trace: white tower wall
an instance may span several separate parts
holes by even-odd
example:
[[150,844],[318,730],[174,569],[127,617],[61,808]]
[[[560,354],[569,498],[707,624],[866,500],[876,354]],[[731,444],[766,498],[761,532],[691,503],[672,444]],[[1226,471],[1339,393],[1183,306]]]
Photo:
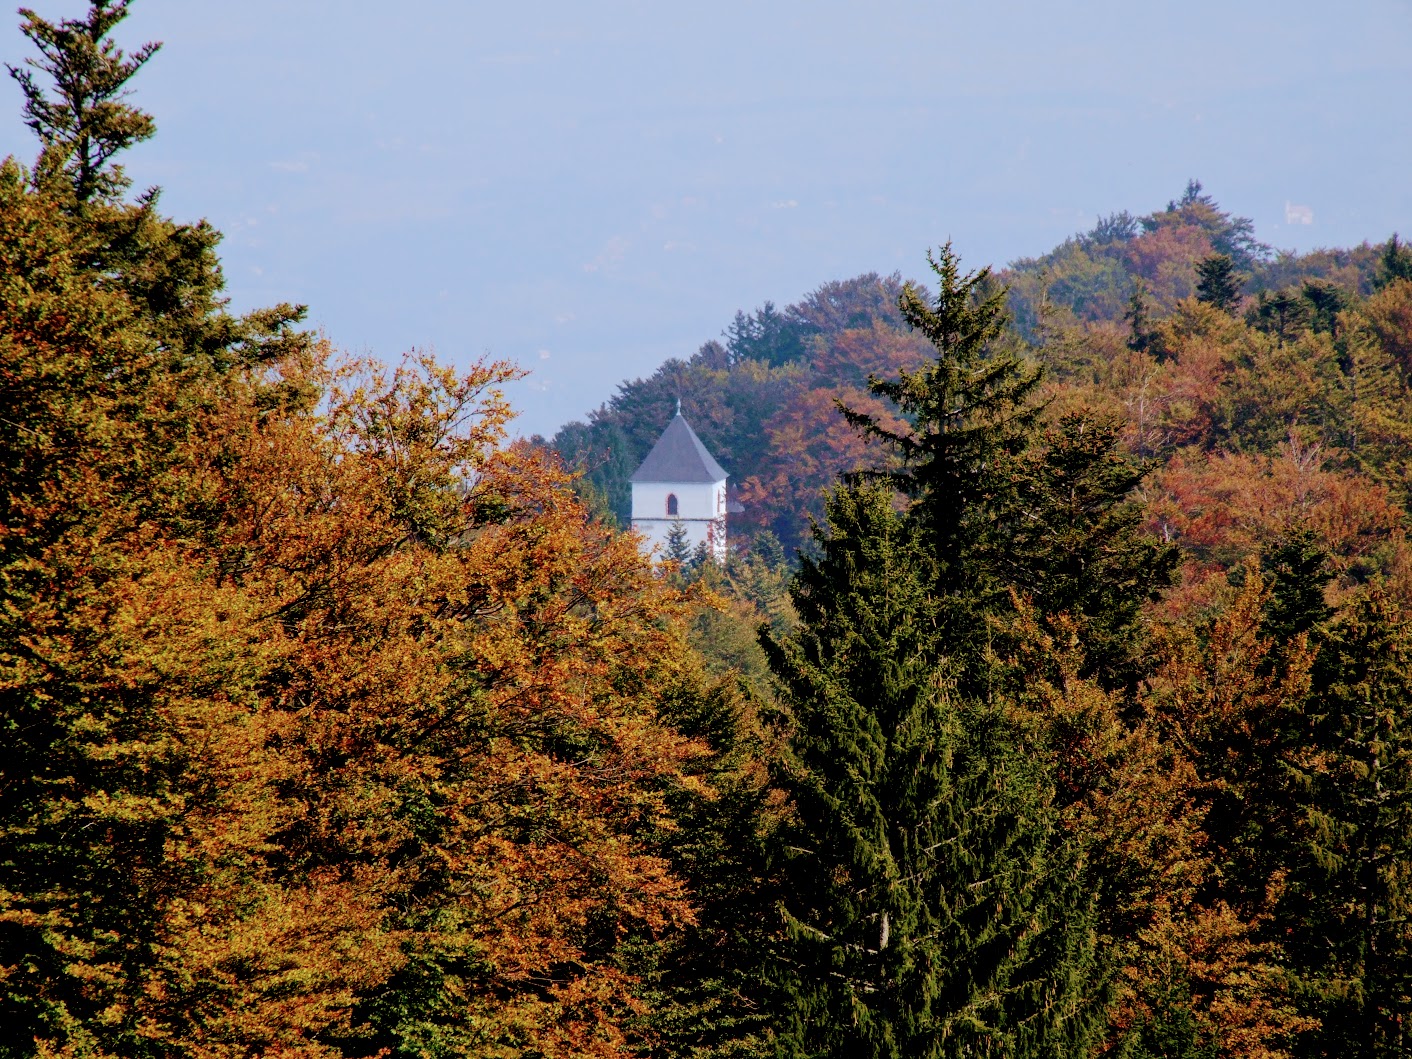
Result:
[[644,536],[644,547],[661,557],[668,547],[670,535],[680,526],[688,549],[693,551],[702,546],[719,562],[726,558],[727,473],[714,459],[681,414],[679,401],[677,413],[632,476],[632,528]]
[[[719,561],[724,561],[726,554],[726,481],[712,483],[672,483],[650,482],[632,484],[632,528],[645,537],[645,547],[655,549],[659,558],[665,554],[673,527],[679,522],[685,531],[688,548],[694,550],[704,542],[708,551]],[[669,514],[669,500],[672,496],[676,498],[676,515]]]

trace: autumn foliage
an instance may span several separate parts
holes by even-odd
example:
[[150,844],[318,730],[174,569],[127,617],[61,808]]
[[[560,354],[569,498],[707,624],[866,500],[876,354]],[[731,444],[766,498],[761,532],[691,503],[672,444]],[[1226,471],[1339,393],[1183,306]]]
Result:
[[661,722],[663,690],[693,680],[684,655],[684,599],[650,571],[633,541],[588,518],[561,470],[502,439],[508,411],[496,388],[516,371],[490,362],[458,374],[416,355],[394,370],[338,361],[312,340],[219,370],[198,360],[175,366],[131,301],[83,264],[82,248],[58,201],[12,164],[4,172],[0,338],[5,396],[3,710],[8,742],[3,807],[6,849],[0,931],[6,1026],[51,1055],[373,1055],[395,1045],[581,1056],[624,1054],[639,1007],[625,944],[664,938],[693,920],[689,898],[654,837],[668,824],[665,799],[705,749]]
[[[1041,258],[965,273],[950,245],[930,256],[937,293],[892,275],[826,283],[794,305],[743,314],[688,361],[671,361],[547,444],[509,441],[511,364],[484,360],[455,370],[415,351],[392,365],[344,357],[301,327],[301,306],[229,314],[211,227],[163,217],[155,193],[132,197],[114,157],[155,128],[121,93],[156,46],[125,56],[106,40],[126,3],[94,0],[84,20],[23,16],[40,57],[17,74],[42,152],[0,170],[0,1057],[666,1057],[991,1055],[1129,1059],[1391,1059],[1412,1043],[1412,556],[1406,538],[1412,444],[1412,253],[1402,244],[1275,254],[1193,182],[1163,210],[1110,217]],[[626,481],[677,399],[734,479],[733,555],[653,563],[623,529]]]

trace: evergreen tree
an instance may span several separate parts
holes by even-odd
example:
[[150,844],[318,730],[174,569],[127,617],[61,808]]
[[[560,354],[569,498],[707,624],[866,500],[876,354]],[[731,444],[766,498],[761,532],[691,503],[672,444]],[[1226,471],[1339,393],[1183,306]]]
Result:
[[663,555],[664,559],[675,564],[679,570],[686,572],[692,558],[692,550],[689,544],[687,531],[683,522],[679,519],[674,521],[668,533],[665,549]]
[[[804,560],[794,591],[800,631],[785,641],[768,639],[771,661],[794,726],[782,784],[793,796],[798,826],[784,853],[791,954],[786,976],[794,1000],[786,1052],[801,1055],[937,1056],[966,1054],[1083,1055],[1101,1019],[1105,977],[1092,940],[1097,895],[1075,843],[1058,828],[1048,763],[1006,707],[1007,689],[991,649],[992,619],[1041,576],[1018,578],[1014,557],[1027,504],[1044,491],[1027,487],[1028,453],[1040,409],[1033,398],[1041,373],[997,342],[1004,328],[1004,289],[991,285],[988,270],[963,275],[949,245],[930,260],[940,284],[934,304],[909,286],[901,298],[902,313],[937,350],[933,363],[871,388],[900,407],[906,425],[896,428],[868,414],[844,410],[851,422],[901,456],[900,470],[866,472],[832,496],[817,559]],[[1029,547],[1031,563],[1051,562],[1043,547]],[[910,501],[904,511],[895,509],[896,488]],[[1124,492],[1126,478],[1106,492]]]
[[704,539],[696,545],[691,551],[688,567],[699,576],[708,565],[715,566],[715,556]]
[[952,656],[978,658],[988,636],[984,615],[1008,612],[1014,591],[1030,598],[1044,616],[1068,615],[1087,635],[1089,673],[1109,686],[1132,683],[1140,654],[1139,613],[1172,580],[1178,553],[1142,534],[1140,510],[1130,498],[1147,471],[1121,453],[1118,424],[1076,412],[1041,437],[1037,430],[1039,370],[996,343],[1005,325],[1004,288],[991,288],[988,269],[963,277],[948,245],[932,263],[940,281],[936,304],[929,307],[909,287],[901,299],[904,316],[931,341],[937,353],[933,363],[896,381],[874,381],[874,391],[897,402],[909,425],[900,431],[883,427],[874,417],[846,412],[853,423],[888,444],[903,458],[901,471],[870,473],[908,493],[937,564],[935,587],[943,601],[941,616]]
[[788,936],[780,971],[787,1002],[780,1032],[782,1054],[801,1057],[1086,1056],[1102,1023],[1102,979],[1093,942],[1093,896],[1086,891],[1073,848],[1059,832],[1043,767],[1025,752],[1006,712],[958,692],[932,595],[939,564],[924,527],[894,509],[892,489],[872,483],[837,490],[828,503],[828,531],[819,538],[820,559],[804,561],[793,595],[802,623],[797,636],[766,642],[794,732],[779,782],[793,798],[795,820],[782,839],[783,900]]
[[127,293],[175,370],[225,372],[242,365],[296,354],[308,346],[311,337],[295,327],[304,317],[304,307],[282,304],[234,318],[224,311],[223,278],[216,250],[222,236],[206,222],[179,224],[158,213],[159,189],[149,189],[130,203],[121,198],[130,185],[115,158],[121,151],[154,135],[153,118],[127,102],[128,82],[161,46],[152,42],[125,56],[109,35],[128,14],[128,0],[93,0],[85,18],[52,22],[25,8],[21,29],[39,51],[39,58],[8,68],[24,94],[26,120],[44,149],[28,181],[56,209],[56,222],[67,222],[86,251],[81,262],[97,277]]
[[1233,679],[1275,692],[1208,748],[1212,796],[1204,828],[1220,863],[1220,895],[1258,924],[1257,936],[1279,953],[1301,1015],[1317,1020],[1318,1027],[1299,1035],[1294,1053],[1302,1059],[1405,1055],[1409,1040],[1402,1027],[1412,1015],[1412,890],[1408,883],[1412,854],[1412,628],[1378,590],[1335,617],[1324,596],[1333,575],[1326,549],[1311,531],[1298,531],[1273,544],[1262,557],[1267,595],[1259,627],[1261,658],[1250,669],[1234,668]]
[[1298,530],[1278,541],[1263,553],[1261,560],[1263,571],[1270,584],[1270,600],[1266,607],[1263,630],[1277,648],[1289,645],[1297,636],[1310,634],[1321,627],[1332,613],[1324,598],[1325,588],[1333,578],[1327,551],[1320,544],[1312,530]]
[[1146,286],[1139,278],[1135,283],[1124,319],[1129,325],[1128,348],[1136,352],[1146,353],[1153,351],[1157,341],[1157,335],[1152,323]]
[[843,409],[851,424],[887,444],[901,459],[901,470],[864,472],[866,477],[888,482],[910,497],[933,564],[933,586],[945,602],[939,613],[949,654],[979,659],[985,634],[982,613],[1007,595],[1007,586],[997,576],[997,565],[1004,546],[1004,512],[1014,509],[1019,457],[1027,450],[1040,409],[1033,399],[1042,371],[995,343],[1005,329],[1005,288],[989,289],[990,269],[964,275],[949,243],[928,258],[940,286],[933,305],[914,286],[905,287],[899,303],[904,318],[934,345],[936,360],[914,372],[902,372],[898,380],[874,380],[872,391],[896,403],[905,421],[897,429],[868,414]]
[[[127,186],[120,169],[108,165],[116,153],[155,134],[155,125],[149,115],[123,102],[127,82],[160,47],[160,43],[146,43],[129,57],[116,47],[108,33],[127,16],[128,0],[93,0],[86,18],[51,22],[24,8],[22,31],[37,47],[41,56],[27,60],[22,68],[6,64],[24,94],[26,123],[51,155],[50,164],[63,169],[79,202],[116,195]],[[50,97],[34,75],[37,70],[53,82],[55,95]]]
[[1120,422],[1080,411],[1065,414],[1019,466],[1017,502],[1004,547],[997,551],[996,568],[999,578],[1028,598],[1044,621],[1061,615],[1071,633],[1083,643],[1084,661],[1079,673],[1107,688],[1134,687],[1148,662],[1140,613],[1171,584],[1180,558],[1177,548],[1143,531],[1144,511],[1132,496],[1149,470],[1122,451]]
[[1320,1019],[1320,1029],[1306,1037],[1299,1054],[1315,1059],[1357,1055],[1378,1059],[1405,1056],[1412,1045],[1412,628],[1385,597],[1375,593],[1330,627],[1320,650],[1306,712],[1305,738],[1287,760],[1294,776],[1298,819],[1295,848],[1285,863],[1289,875],[1271,932],[1282,940],[1292,969],[1302,985],[1306,1012]]
[[1380,256],[1377,274],[1374,280],[1375,289],[1381,289],[1399,280],[1412,280],[1412,248],[1401,242],[1397,233],[1394,233],[1384,245]]
[[771,301],[766,301],[760,309],[748,315],[738,310],[732,322],[724,333],[728,361],[734,363],[743,360],[756,360],[772,366],[779,366],[802,359],[807,355],[809,338],[818,333],[818,329],[793,310],[779,311]]
[[1272,292],[1261,291],[1256,303],[1247,314],[1247,323],[1282,343],[1293,340],[1308,324],[1314,307],[1298,293],[1290,290]]
[[1337,337],[1339,313],[1348,307],[1350,299],[1344,290],[1328,280],[1305,280],[1300,294],[1310,309],[1310,322],[1314,331],[1331,333]]
[[1197,300],[1224,312],[1232,312],[1240,301],[1240,282],[1232,258],[1226,254],[1218,253],[1208,256],[1195,266],[1199,278],[1197,286]]
[[675,785],[670,792],[674,827],[664,836],[663,845],[682,878],[689,883],[696,919],[675,942],[664,947],[649,975],[652,1025],[658,1038],[650,1054],[658,1059],[746,1059],[773,1055],[771,1031],[778,990],[768,974],[779,936],[779,875],[766,863],[779,812],[768,803],[777,795],[759,763],[769,755],[758,711],[763,701],[741,692],[732,679],[709,687],[699,680],[686,679],[663,698],[663,715],[679,732],[708,744],[713,753],[699,762],[705,786]]

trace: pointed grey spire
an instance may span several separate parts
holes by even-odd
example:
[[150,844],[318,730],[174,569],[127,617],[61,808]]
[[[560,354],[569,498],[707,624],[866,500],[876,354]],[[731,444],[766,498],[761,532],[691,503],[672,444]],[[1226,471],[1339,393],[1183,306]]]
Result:
[[707,483],[725,480],[728,476],[707,450],[683,416],[678,413],[631,478],[631,482],[686,483]]

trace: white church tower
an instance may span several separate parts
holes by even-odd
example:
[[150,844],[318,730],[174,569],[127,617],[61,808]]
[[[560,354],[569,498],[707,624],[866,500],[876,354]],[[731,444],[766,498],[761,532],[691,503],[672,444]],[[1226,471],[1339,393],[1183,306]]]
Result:
[[676,415],[630,480],[632,491],[632,528],[645,537],[645,547],[657,546],[660,554],[664,553],[674,526],[681,525],[685,532],[687,547],[694,550],[704,542],[708,552],[721,562],[726,558],[727,474],[711,455],[681,414],[679,401]]

